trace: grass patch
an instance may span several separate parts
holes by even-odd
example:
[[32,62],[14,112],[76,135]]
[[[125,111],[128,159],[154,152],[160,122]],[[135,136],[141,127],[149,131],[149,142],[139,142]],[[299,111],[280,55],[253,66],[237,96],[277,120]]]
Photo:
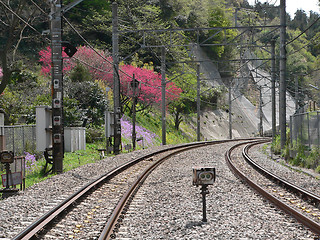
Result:
[[[161,114],[158,110],[154,110],[145,115],[137,114],[137,124],[136,122],[137,137],[142,136],[144,137],[144,147],[146,148],[152,146],[160,146],[162,142],[161,137],[162,131]],[[86,150],[81,150],[74,152],[67,152],[64,154],[63,167],[63,173],[87,164],[96,162],[100,160],[100,155],[97,149],[104,149],[106,145],[105,141],[89,143],[86,144]],[[46,176],[44,174],[45,158],[36,154],[26,154],[26,188],[45,180],[55,175],[56,174],[50,174]],[[190,142],[195,140],[196,136],[195,137],[196,132],[190,127],[190,123],[186,122],[182,122],[178,131],[174,127],[174,120],[169,114],[166,121],[166,136],[167,144],[176,144]],[[125,123],[122,127],[122,147],[126,144],[131,144],[131,136],[124,134],[130,132],[130,119],[127,119]],[[136,144],[136,149],[142,149],[142,143],[141,141]],[[0,174],[5,174],[5,171],[0,169]],[[2,180],[0,178],[0,184],[2,184]],[[98,138],[103,139],[103,136]],[[36,160],[36,155],[37,155],[38,160]],[[137,128],[138,124],[140,128]]]

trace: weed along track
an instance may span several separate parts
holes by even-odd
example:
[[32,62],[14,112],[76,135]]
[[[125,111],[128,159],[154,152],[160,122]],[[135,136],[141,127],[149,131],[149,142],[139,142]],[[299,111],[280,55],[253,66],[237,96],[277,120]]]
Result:
[[226,153],[226,159],[231,170],[240,178],[261,195],[281,209],[295,218],[304,225],[311,229],[316,234],[320,235],[320,196],[294,184],[289,182],[281,177],[278,176],[256,163],[248,154],[249,149],[258,144],[264,143],[264,141],[256,141],[258,142],[248,144],[243,148],[239,148],[246,143],[237,144]]
[[[225,159],[225,154],[235,143],[254,142],[266,143],[267,139],[242,139],[221,141],[201,142],[170,147],[166,146],[153,152],[144,151],[119,155],[111,159],[126,159],[101,176],[81,187],[74,186],[75,192],[66,197],[66,193],[60,194],[59,203],[52,203],[41,208],[47,210],[34,220],[28,219],[28,228],[12,228],[20,231],[13,235],[9,230],[7,236],[13,239],[237,239],[245,237],[252,239],[275,239],[300,239],[314,236],[310,226],[305,227],[264,200],[234,176],[227,166]],[[193,168],[203,167],[209,168],[215,168],[216,181],[206,189],[206,222],[202,216],[201,188],[192,184]],[[77,175],[77,179],[84,179],[85,171]],[[242,152],[238,152],[236,158],[242,158]],[[62,178],[64,174],[55,176],[56,180]],[[242,160],[241,165],[248,167],[247,163]],[[254,170],[258,179],[262,176]],[[232,163],[236,161],[232,154]],[[8,198],[3,202],[9,204]]]

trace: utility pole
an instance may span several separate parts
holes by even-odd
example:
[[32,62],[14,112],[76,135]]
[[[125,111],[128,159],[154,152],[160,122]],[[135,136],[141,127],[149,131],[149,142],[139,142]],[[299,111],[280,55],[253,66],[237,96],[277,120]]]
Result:
[[280,0],[280,77],[279,110],[280,137],[281,149],[285,148],[286,138],[286,0]]
[[133,79],[131,83],[131,87],[133,88],[133,106],[132,126],[132,145],[134,151],[136,148],[136,109],[137,97],[139,93],[138,94],[139,88],[139,83],[135,78],[135,74],[133,74]]
[[296,114],[299,108],[299,100],[298,85],[298,75],[295,75],[295,108],[296,112],[295,112]]
[[61,9],[62,5],[61,0],[57,0],[55,1],[51,1],[51,38],[52,60],[52,124],[52,144],[53,166],[53,172],[58,173],[63,173],[64,144],[64,137],[63,114],[63,75],[62,71],[63,67],[62,50],[62,22],[61,18],[62,16]]
[[[62,0],[50,0],[51,7],[50,20],[51,43],[52,57],[52,67],[51,71],[52,79],[51,83],[52,103],[52,146],[53,168],[53,172],[58,173],[63,173],[64,144],[64,128],[63,105],[63,72],[62,43],[62,14],[66,12],[84,0],[77,0],[62,8]],[[76,52],[73,52],[72,55],[68,54],[70,57]]]
[[121,139],[121,127],[120,118],[121,114],[120,101],[120,90],[119,67],[119,44],[118,37],[119,39],[118,26],[118,6],[116,2],[112,2],[112,47],[113,67],[114,99],[114,154],[117,154],[116,155],[120,153]]
[[165,47],[162,47],[161,52],[161,77],[162,75],[161,83],[162,101],[162,145],[166,145],[166,105],[165,101],[166,93],[165,88],[166,90],[166,81],[165,72],[166,68],[165,57]]
[[197,141],[200,141],[200,64],[197,64]]
[[262,119],[263,121],[262,115],[263,117],[262,112],[263,114],[262,109],[262,88],[260,85],[259,90],[259,121],[260,119],[259,124],[259,136],[262,137],[263,135],[263,123]]
[[231,91],[231,79],[229,79],[229,139],[232,139],[232,113],[231,115],[232,107],[232,101],[231,96],[232,98]]
[[276,79],[275,70],[276,72],[275,65],[275,40],[272,40],[271,43],[271,82],[271,90],[272,98],[271,96],[272,106],[272,135],[273,141],[275,140],[276,132],[276,103],[275,84],[275,77]]

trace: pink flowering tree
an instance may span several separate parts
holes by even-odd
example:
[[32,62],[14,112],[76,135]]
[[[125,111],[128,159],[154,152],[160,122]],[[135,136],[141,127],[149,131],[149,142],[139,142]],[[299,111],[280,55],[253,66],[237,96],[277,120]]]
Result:
[[[140,104],[140,111],[145,109],[151,106],[155,103],[160,103],[162,98],[161,95],[161,75],[158,73],[150,69],[135,67],[131,65],[123,65],[119,74],[120,76],[122,102],[127,108],[131,102],[132,92],[129,86],[133,80],[132,76],[134,75],[135,79],[140,82],[140,86],[138,100]],[[166,101],[169,102],[178,99],[180,94],[183,91],[172,82],[166,84]]]
[[[64,59],[63,70],[63,74],[67,75],[74,69],[77,64],[84,65],[89,71],[92,75],[92,78],[96,80],[102,80],[110,84],[112,79],[112,64],[111,66],[112,58],[108,52],[103,52],[102,50],[94,50],[85,46],[79,46],[76,53],[72,58],[68,58],[68,57],[64,51],[62,55]],[[51,76],[51,48],[47,47],[39,52],[40,57],[39,62],[40,60],[42,66],[41,71],[45,76]],[[96,51],[101,55],[104,59],[97,55]]]
[[[140,93],[138,99],[140,110],[144,110],[153,104],[161,102],[161,75],[158,73],[150,69],[136,67],[131,65],[121,65],[119,73],[120,78],[121,100],[121,106],[130,110],[132,93],[128,87],[132,80],[132,76],[135,75],[135,77],[141,84]],[[108,52],[104,52],[100,50],[95,50],[106,59],[104,59],[93,50],[85,46],[83,46],[78,48],[77,53],[71,58],[67,58],[67,54],[63,53],[63,57],[65,57],[63,69],[63,73],[67,75],[79,64],[87,68],[94,80],[100,80],[113,89],[113,79],[112,58]],[[40,58],[42,65],[41,71],[46,76],[50,76],[51,72],[51,48],[47,46],[47,48],[39,52]],[[169,102],[178,99],[182,90],[172,82],[166,84],[166,101]]]

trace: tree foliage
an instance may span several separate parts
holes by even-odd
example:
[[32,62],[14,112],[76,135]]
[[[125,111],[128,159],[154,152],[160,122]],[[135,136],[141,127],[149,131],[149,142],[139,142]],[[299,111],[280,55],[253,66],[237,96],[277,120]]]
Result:
[[[98,114],[98,116],[103,116],[103,107],[105,103],[100,90],[102,90],[96,82],[97,81],[103,82],[105,86],[113,87],[113,77],[112,60],[108,52],[104,52],[100,50],[94,50],[85,46],[79,47],[73,58],[67,60],[63,70],[64,75],[69,79],[69,84],[65,85],[66,96],[72,99],[77,99],[81,109],[87,109],[87,114],[94,124],[99,124],[94,114]],[[120,78],[121,100],[121,106],[130,110],[132,93],[128,87],[133,79],[133,75],[140,83],[140,88],[138,100],[140,104],[140,111],[144,110],[156,103],[161,102],[161,78],[160,74],[154,71],[152,67],[141,67],[125,64],[120,66],[119,76]],[[41,70],[44,75],[48,77],[51,73],[51,48],[49,47],[39,52],[42,67]],[[170,102],[178,99],[182,90],[172,82],[166,84],[166,101]],[[98,56],[97,51],[102,57]],[[95,111],[92,110],[94,107]]]
[[0,14],[1,18],[0,25],[0,64],[3,70],[3,74],[0,85],[0,93],[2,93],[10,80],[12,73],[19,70],[16,61],[27,58],[25,56],[31,57],[30,53],[34,53],[37,51],[36,46],[42,45],[45,41],[44,38],[38,36],[42,34],[36,28],[41,28],[45,21],[47,21],[47,16],[42,13],[34,3],[46,10],[48,6],[45,1],[36,0],[33,2],[25,0],[11,0],[9,1],[1,1],[0,6]]

